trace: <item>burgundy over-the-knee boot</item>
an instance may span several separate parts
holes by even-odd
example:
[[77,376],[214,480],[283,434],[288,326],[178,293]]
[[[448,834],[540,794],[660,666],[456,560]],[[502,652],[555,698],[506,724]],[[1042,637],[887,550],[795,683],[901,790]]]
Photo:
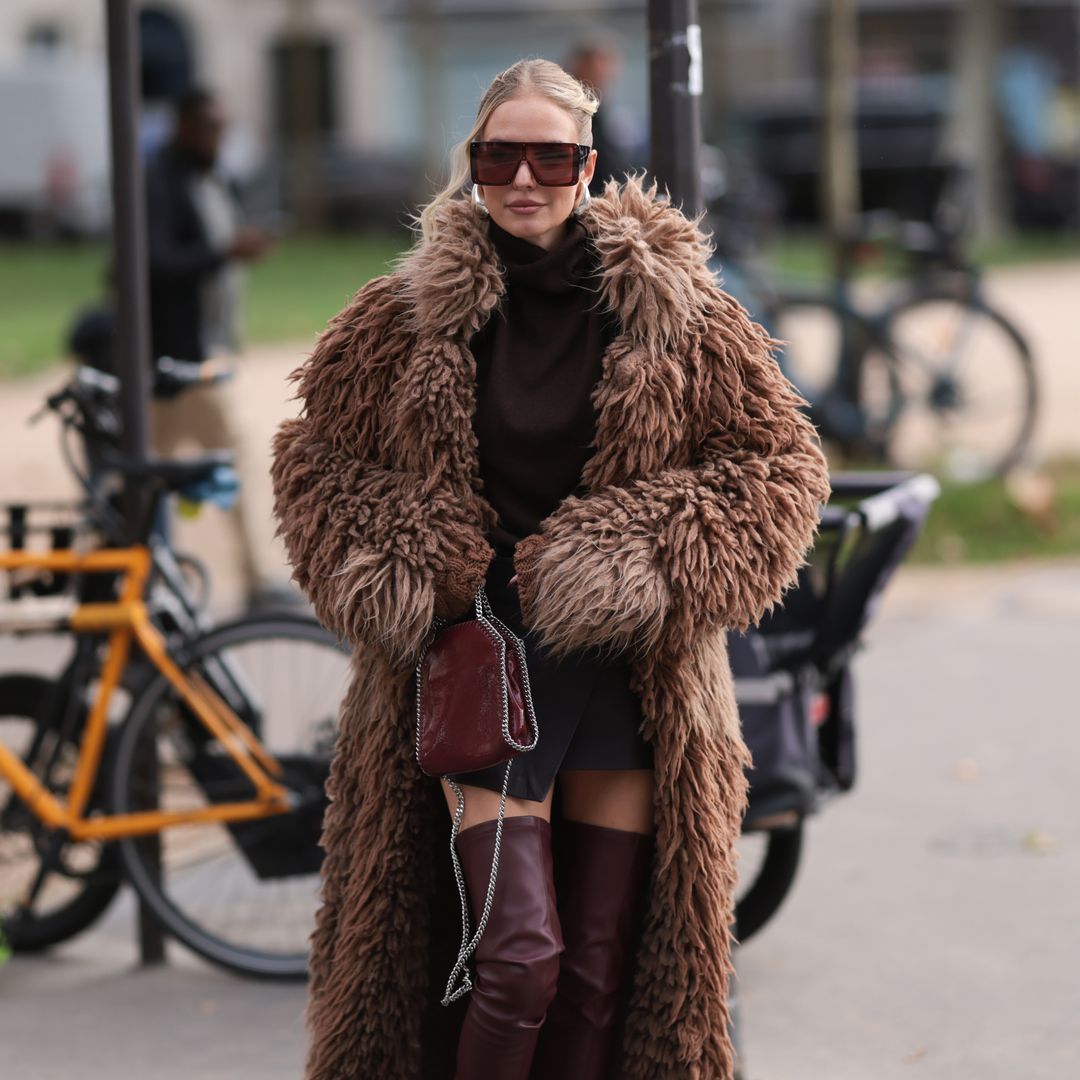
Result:
[[558,857],[565,871],[559,882],[559,916],[565,944],[555,998],[549,1009],[536,1054],[531,1080],[604,1080],[610,1068],[619,1007],[626,987],[632,937],[637,926],[643,887],[650,871],[655,841],[652,836],[568,820],[560,827]]
[[[529,815],[504,818],[498,875],[488,923],[474,953],[475,979],[458,1046],[456,1080],[527,1080],[540,1030],[556,988],[563,941],[558,920],[553,875],[550,823],[542,818]],[[497,822],[493,820],[465,828],[457,835],[457,848],[471,903],[474,928],[478,924],[488,888]]]

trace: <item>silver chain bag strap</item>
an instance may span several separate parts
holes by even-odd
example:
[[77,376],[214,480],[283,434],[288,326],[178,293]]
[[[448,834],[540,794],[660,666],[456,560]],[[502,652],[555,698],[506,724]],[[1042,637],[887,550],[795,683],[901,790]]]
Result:
[[[457,803],[451,829],[450,850],[460,901],[462,928],[462,939],[457,958],[450,974],[441,1004],[447,1006],[472,990],[472,983],[467,963],[480,941],[489,918],[497,880],[508,783],[514,755],[536,748],[539,738],[539,730],[532,701],[524,641],[494,615],[481,583],[474,600],[475,619],[490,637],[499,653],[501,724],[502,737],[508,749],[498,811],[492,866],[482,912],[475,932],[471,937],[467,889],[456,849],[456,841],[464,811],[465,801],[460,785],[447,774],[443,777],[454,792]],[[509,647],[515,651],[520,668],[525,716],[532,737],[526,744],[516,741],[510,730],[510,696],[506,672],[506,651]],[[432,631],[416,665],[416,758],[421,764],[421,737],[423,726],[422,692],[424,664],[436,634],[448,624],[446,620],[436,619]],[[461,985],[454,988],[460,977]]]

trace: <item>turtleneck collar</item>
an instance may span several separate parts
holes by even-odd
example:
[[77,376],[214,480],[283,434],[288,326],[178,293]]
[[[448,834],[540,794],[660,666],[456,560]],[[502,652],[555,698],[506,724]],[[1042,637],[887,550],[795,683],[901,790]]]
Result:
[[589,235],[582,222],[573,216],[568,221],[564,235],[550,251],[506,231],[489,218],[489,235],[494,247],[506,269],[509,282],[549,293],[562,293],[581,286],[582,279],[589,273]]

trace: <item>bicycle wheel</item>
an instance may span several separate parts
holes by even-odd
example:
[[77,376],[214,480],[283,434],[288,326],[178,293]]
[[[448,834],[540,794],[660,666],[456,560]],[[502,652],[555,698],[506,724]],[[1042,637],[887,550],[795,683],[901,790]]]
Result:
[[1030,348],[1020,333],[1004,316],[978,302],[944,292],[920,294],[896,307],[891,313],[887,328],[899,361],[906,410],[890,436],[890,457],[902,468],[930,469],[952,480],[972,481],[1002,474],[1019,461],[1030,442],[1037,414],[1038,395],[1037,380]]
[[902,411],[903,401],[896,362],[876,325],[854,311],[845,309],[826,297],[789,294],[778,297],[769,313],[771,334],[785,343],[777,352],[782,371],[809,402],[811,418],[823,436],[852,457],[881,458],[892,426]]
[[[151,839],[123,839],[118,846],[131,882],[169,933],[203,957],[227,969],[264,978],[304,978],[307,967],[308,938],[314,926],[322,849],[318,847],[338,709],[347,687],[349,659],[334,637],[309,618],[282,616],[252,617],[212,631],[185,648],[185,670],[204,677],[232,706],[286,770],[282,781],[296,797],[290,811],[241,824],[197,823],[170,827]],[[151,809],[178,810],[253,797],[253,788],[224,747],[183,704],[167,681],[157,673],[137,696],[119,734],[110,788],[113,811],[123,813]]]
[[801,856],[804,821],[800,818],[795,824],[786,827],[742,834],[739,841],[740,882],[736,894],[736,935],[740,943],[745,943],[775,915],[793,887]]
[[[63,842],[41,886],[28,907],[19,902],[39,872],[51,834],[0,779],[0,930],[15,952],[35,952],[71,938],[91,926],[109,906],[121,883],[121,871],[114,847],[98,842]],[[51,704],[57,700],[58,684],[40,675],[13,674],[0,677],[0,740],[24,762],[55,796],[60,797],[68,790],[79,748],[77,738],[82,729],[81,716],[75,737],[65,737],[56,722]],[[90,805],[101,805],[95,795]]]

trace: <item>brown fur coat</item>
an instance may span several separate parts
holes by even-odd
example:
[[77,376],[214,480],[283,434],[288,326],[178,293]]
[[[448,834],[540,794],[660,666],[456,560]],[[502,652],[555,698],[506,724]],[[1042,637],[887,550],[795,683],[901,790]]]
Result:
[[[745,807],[748,751],[741,737],[724,631],[755,625],[793,584],[817,532],[819,506],[829,495],[827,464],[800,397],[778,369],[767,334],[713,280],[705,237],[681,212],[632,180],[609,187],[581,213],[601,257],[603,299],[618,316],[622,332],[609,347],[594,398],[598,414],[597,448],[585,471],[586,495],[568,498],[518,550],[519,588],[526,619],[555,652],[592,644],[628,650],[645,717],[643,732],[655,748],[657,846],[615,1075],[626,1080],[726,1080],[733,1075],[727,1004],[736,841]],[[468,201],[456,200],[442,207],[438,239],[414,250],[394,272],[369,282],[329,324],[308,361],[294,374],[305,409],[274,438],[275,509],[295,574],[323,622],[354,644],[354,681],[344,704],[323,837],[326,854],[311,963],[308,1080],[435,1080],[452,1077],[454,1047],[467,996],[447,1010],[438,1004],[460,931],[448,846],[450,820],[438,781],[421,774],[414,758],[413,662],[435,612],[458,610],[492,556],[484,537],[495,516],[482,494],[473,429],[475,365],[467,342],[497,307],[506,287],[482,217]]]

